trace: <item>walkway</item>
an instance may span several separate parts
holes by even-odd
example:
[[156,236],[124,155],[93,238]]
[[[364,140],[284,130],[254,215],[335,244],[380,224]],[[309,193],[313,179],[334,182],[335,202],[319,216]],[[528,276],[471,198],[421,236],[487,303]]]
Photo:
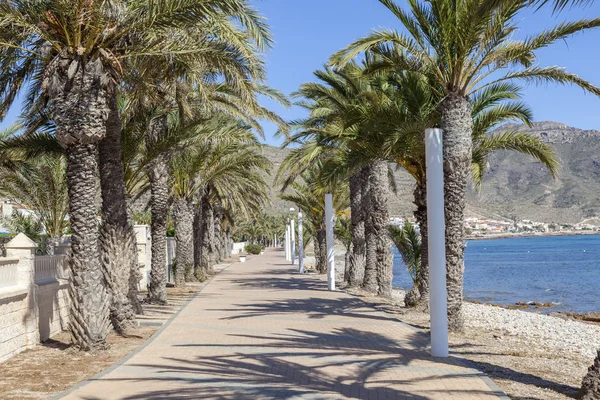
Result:
[[67,399],[329,399],[351,398],[372,399],[499,399],[485,377],[453,358],[443,361],[428,356],[427,338],[394,318],[372,308],[356,298],[340,292],[327,292],[325,283],[312,276],[300,276],[284,259],[282,251],[270,251],[265,255],[252,258],[245,263],[236,263],[216,276],[150,343],[119,366],[67,395]]

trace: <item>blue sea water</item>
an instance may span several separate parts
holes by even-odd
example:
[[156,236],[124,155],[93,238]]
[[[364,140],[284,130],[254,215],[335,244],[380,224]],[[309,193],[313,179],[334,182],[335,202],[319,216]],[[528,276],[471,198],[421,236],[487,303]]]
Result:
[[[556,307],[539,311],[546,312],[555,311],[600,312],[600,235],[528,237],[468,241],[465,253],[465,273],[464,293],[466,299],[505,305],[531,301],[556,303]],[[396,249],[394,247],[394,287],[410,288],[412,282]]]

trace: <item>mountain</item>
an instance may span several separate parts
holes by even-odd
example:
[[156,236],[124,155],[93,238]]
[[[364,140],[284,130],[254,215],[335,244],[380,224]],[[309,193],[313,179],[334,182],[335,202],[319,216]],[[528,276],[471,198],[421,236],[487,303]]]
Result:
[[556,148],[561,160],[561,166],[557,179],[553,180],[541,163],[533,161],[530,157],[507,152],[500,152],[491,157],[488,170],[480,193],[470,193],[469,203],[475,212],[498,214],[509,218],[514,215],[521,219],[530,219],[536,221],[566,223],[589,222],[593,224],[600,222],[600,132],[595,130],[582,130],[554,122],[545,121],[536,123],[531,127],[520,125],[506,125],[502,129],[513,129],[535,135]]
[[[470,190],[468,197],[467,216],[528,219],[541,222],[574,223],[585,221],[594,224],[600,224],[600,131],[576,129],[557,122],[544,121],[535,123],[530,127],[523,125],[510,124],[502,126],[502,130],[516,130],[531,133],[554,146],[561,158],[561,168],[556,180],[553,179],[543,165],[527,156],[508,152],[500,152],[491,156],[485,179],[480,191]],[[413,208],[412,201],[413,180],[405,171],[397,171],[396,176],[398,192],[392,199],[390,205],[390,213],[394,216],[411,216]],[[289,150],[269,146],[265,146],[265,154],[274,164],[273,172],[276,172]],[[275,209],[279,212],[289,209],[291,205],[277,199],[278,190],[273,186],[271,176],[268,181],[273,189],[271,194]]]

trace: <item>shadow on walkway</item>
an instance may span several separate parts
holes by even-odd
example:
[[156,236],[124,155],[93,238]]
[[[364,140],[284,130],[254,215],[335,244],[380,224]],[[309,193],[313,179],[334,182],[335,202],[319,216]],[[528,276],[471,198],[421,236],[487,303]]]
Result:
[[[227,320],[288,314],[300,314],[308,316],[311,319],[321,319],[333,316],[342,316],[350,319],[380,321],[399,322],[396,318],[383,316],[375,310],[367,307],[361,300],[353,298],[329,299],[315,297],[285,300],[278,300],[254,304],[234,304],[238,311],[236,315],[221,318]],[[232,309],[213,309],[213,311],[229,311]]]
[[[263,344],[240,347],[237,340],[230,344],[212,345],[182,345],[176,347],[217,347],[230,348],[234,346],[241,350],[231,355],[200,356],[193,360],[178,358],[164,358],[165,363],[152,364],[139,364],[134,366],[153,369],[155,373],[151,380],[157,380],[156,375],[163,375],[160,379],[168,386],[167,382],[184,382],[194,386],[189,389],[150,391],[125,398],[132,399],[189,398],[239,399],[266,398],[289,399],[297,397],[316,399],[332,398],[334,394],[363,399],[405,399],[424,400],[430,397],[414,394],[392,387],[392,385],[410,385],[420,382],[455,377],[470,377],[464,371],[459,374],[451,368],[462,365],[452,357],[442,364],[448,368],[434,367],[441,372],[418,378],[413,373],[403,379],[403,374],[433,367],[409,365],[416,359],[424,360],[422,335],[416,334],[407,341],[399,342],[378,334],[354,329],[339,329],[326,334],[297,329],[291,334],[264,336],[242,335],[229,335],[260,340]],[[476,390],[468,390],[469,395],[480,393]],[[176,366],[165,367],[167,363]]]

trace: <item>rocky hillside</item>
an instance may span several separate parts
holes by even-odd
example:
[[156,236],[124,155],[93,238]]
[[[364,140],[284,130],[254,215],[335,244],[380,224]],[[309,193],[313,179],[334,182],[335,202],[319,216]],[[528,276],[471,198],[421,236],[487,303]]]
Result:
[[[503,152],[494,155],[490,160],[486,178],[480,192],[470,191],[467,214],[471,216],[529,219],[544,222],[573,223],[584,221],[600,224],[600,131],[590,130],[582,130],[554,122],[540,122],[531,127],[516,125],[509,125],[502,128],[529,132],[540,137],[555,147],[561,157],[561,171],[555,181],[541,164],[526,156]],[[397,171],[396,176],[398,193],[393,199],[391,205],[391,214],[395,216],[410,216],[413,208],[411,203],[413,186],[412,180],[404,171]],[[266,145],[265,153],[274,164],[275,172],[288,151]],[[291,206],[276,199],[277,188],[273,187],[272,197],[276,209],[282,211]]]
[[548,222],[563,222],[574,223],[587,220],[591,223],[600,223],[600,132],[595,130],[582,130],[554,122],[539,122],[532,127],[512,125],[506,128],[532,133],[554,146],[561,158],[561,169],[556,180],[552,178],[541,164],[526,156],[512,154],[507,152],[499,153],[492,157],[487,175],[480,194],[471,194],[470,204],[476,212],[499,214],[506,217],[515,215],[520,219],[529,219]]

